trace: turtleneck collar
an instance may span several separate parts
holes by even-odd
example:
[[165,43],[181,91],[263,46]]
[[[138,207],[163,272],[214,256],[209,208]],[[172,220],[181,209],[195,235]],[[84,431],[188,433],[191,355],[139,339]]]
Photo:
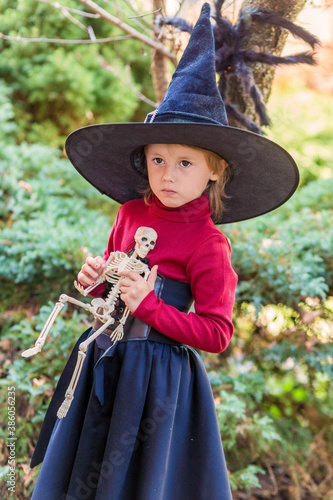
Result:
[[155,215],[160,218],[163,219],[176,222],[195,222],[209,218],[213,213],[209,205],[209,201],[207,193],[204,193],[201,197],[197,198],[186,204],[179,207],[166,207],[154,194],[152,197],[150,203],[150,208]]

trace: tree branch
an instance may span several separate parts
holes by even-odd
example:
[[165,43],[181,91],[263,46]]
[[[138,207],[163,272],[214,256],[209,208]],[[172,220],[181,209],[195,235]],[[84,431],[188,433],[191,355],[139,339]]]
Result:
[[67,44],[87,44],[108,42],[113,41],[117,41],[127,39],[131,39],[132,37],[128,35],[115,37],[97,39],[93,40],[92,39],[86,40],[70,40],[66,39],[36,38],[31,38],[21,37],[20,35],[12,36],[6,35],[0,32],[0,38],[11,41],[22,42],[56,43]]
[[95,18],[100,18],[99,14],[88,13],[84,11],[79,10],[65,6],[62,5],[58,2],[51,2],[47,0],[35,0],[38,1],[38,2],[53,6],[55,8],[59,8],[67,10],[67,11],[75,13],[80,15],[84,17]]
[[[145,24],[140,21],[137,17],[134,17],[135,23],[143,30],[149,33],[150,33],[152,29],[146,22]],[[127,19],[131,19],[133,18],[128,15],[129,13],[124,11],[126,10],[124,9],[118,4],[117,6],[117,10],[118,10],[123,14],[124,14]],[[134,6],[127,0],[126,5],[126,7],[131,9],[131,10],[137,14],[140,14],[138,10],[134,10]],[[107,0],[102,0],[111,6],[112,7],[113,7],[113,3],[111,1]]]
[[59,8],[64,16],[80,28],[85,31],[88,32],[88,31],[87,27],[70,14],[66,8],[60,5],[59,6],[54,8]]
[[145,44],[158,51],[162,53],[171,60],[176,67],[176,58],[162,43],[157,40],[152,39],[145,35],[139,32],[127,24],[117,18],[99,6],[92,0],[78,0],[81,4],[86,6],[93,12],[100,15],[101,18],[114,25],[118,27],[130,35],[134,38],[139,40]]
[[107,61],[103,60],[101,63],[101,67],[111,72],[117,76],[140,100],[145,102],[151,106],[156,109],[158,104],[152,101],[137,90],[134,85],[133,85],[122,76],[114,67],[110,65]]

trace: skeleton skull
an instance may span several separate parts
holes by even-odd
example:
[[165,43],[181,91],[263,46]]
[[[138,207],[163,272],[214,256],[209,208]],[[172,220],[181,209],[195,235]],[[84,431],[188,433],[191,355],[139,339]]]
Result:
[[153,249],[155,246],[157,238],[157,234],[155,230],[151,228],[147,227],[139,227],[135,234],[134,238],[136,243],[135,248],[136,253],[142,258],[146,257],[149,251]]

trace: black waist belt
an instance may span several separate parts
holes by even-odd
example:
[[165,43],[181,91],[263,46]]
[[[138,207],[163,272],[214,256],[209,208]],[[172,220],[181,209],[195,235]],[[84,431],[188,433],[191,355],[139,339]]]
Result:
[[[192,305],[193,299],[189,284],[170,279],[158,274],[154,290],[157,297],[163,299],[164,302],[175,307],[179,310],[187,313]],[[127,320],[124,326],[124,335],[120,342],[124,342],[138,340],[152,340],[168,344],[177,345],[182,345],[182,344],[168,337],[132,315],[130,315]],[[104,330],[104,333],[110,336],[118,325],[126,306],[123,302],[119,300],[116,305],[113,315],[115,319],[115,323]],[[104,324],[100,320],[96,319],[93,325],[94,330],[98,329]]]
[[[118,342],[125,342],[137,340],[151,340],[168,344],[181,346],[181,343],[168,337],[146,324],[136,318],[132,323],[132,327],[129,332],[124,329],[124,337]],[[93,325],[93,329],[96,330],[102,326],[103,326],[103,323],[97,319],[96,319]],[[114,329],[110,328],[106,328],[102,333],[110,336],[113,332]]]

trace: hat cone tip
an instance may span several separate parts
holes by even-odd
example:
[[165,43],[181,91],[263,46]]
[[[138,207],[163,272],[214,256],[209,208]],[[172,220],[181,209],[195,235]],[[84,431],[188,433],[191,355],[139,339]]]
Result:
[[204,15],[209,16],[210,18],[211,8],[211,7],[209,3],[207,2],[205,2],[202,7],[201,12],[201,16]]

